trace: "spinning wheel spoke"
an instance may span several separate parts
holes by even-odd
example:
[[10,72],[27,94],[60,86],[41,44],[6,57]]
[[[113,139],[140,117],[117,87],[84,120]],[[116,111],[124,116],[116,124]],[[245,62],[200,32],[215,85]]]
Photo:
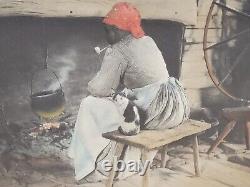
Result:
[[248,46],[244,48],[244,49],[237,58],[235,63],[233,64],[231,68],[223,79],[219,82],[218,86],[219,86],[225,82],[235,69],[242,61],[242,57],[248,52],[249,52],[250,46],[249,44]]
[[203,49],[205,50],[212,49],[228,42],[234,39],[236,39],[241,36],[245,34],[250,33],[250,29],[247,29],[243,31],[237,34],[236,34],[229,38],[217,43]]
[[215,1],[213,1],[213,3],[226,10],[241,16],[246,17],[250,19],[250,15],[246,13],[242,12],[241,11],[234,8],[228,6],[222,3]]

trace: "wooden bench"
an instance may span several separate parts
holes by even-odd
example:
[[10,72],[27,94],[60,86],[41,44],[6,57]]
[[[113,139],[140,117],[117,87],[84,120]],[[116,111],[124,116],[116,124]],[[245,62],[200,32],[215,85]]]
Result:
[[[197,134],[210,128],[212,128],[210,124],[198,121],[192,120],[188,120],[179,126],[173,129],[157,130],[143,130],[138,134],[134,136],[126,136],[121,134],[117,131],[108,132],[103,134],[103,137],[114,141],[120,144],[120,148],[116,149],[116,153],[114,155],[113,166],[117,164],[117,155],[121,154],[122,147],[127,145],[136,147],[141,149],[141,159],[143,163],[148,159],[148,152],[152,150],[161,150],[161,166],[165,168],[166,160],[166,146],[171,143],[179,140],[185,137],[189,136],[193,136],[193,151],[194,161],[195,175],[200,177],[199,162],[199,154]],[[116,173],[113,167],[111,171],[108,179],[106,185],[108,187],[112,187],[114,178]],[[149,169],[148,169],[143,177],[142,186],[144,187],[148,187],[149,183]]]

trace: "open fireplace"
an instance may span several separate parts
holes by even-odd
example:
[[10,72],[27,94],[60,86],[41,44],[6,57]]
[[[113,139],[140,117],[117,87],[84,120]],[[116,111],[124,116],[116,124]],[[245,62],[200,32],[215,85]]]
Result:
[[[4,17],[0,19],[0,86],[0,101],[7,123],[13,123],[21,129],[32,129],[41,122],[32,111],[30,105],[31,80],[34,73],[44,68],[45,55],[45,45],[48,52],[47,62],[48,68],[56,73],[63,88],[66,99],[65,115],[68,116],[66,125],[73,126],[75,121],[79,106],[82,98],[88,94],[86,89],[88,81],[94,76],[100,66],[100,57],[94,52],[94,47],[99,46],[104,48],[107,44],[105,41],[103,26],[100,18],[46,18],[24,17]],[[183,44],[184,24],[172,21],[148,20],[144,20],[142,23],[146,33],[155,40],[163,55],[170,75],[179,78],[180,74]],[[46,141],[54,141],[49,139],[54,137],[52,132],[51,137],[47,137]],[[66,134],[66,138],[70,139],[70,135]],[[72,128],[68,128],[69,134]],[[44,140],[40,140],[42,145]],[[45,142],[44,147],[47,150]],[[57,131],[56,137],[59,135]]]

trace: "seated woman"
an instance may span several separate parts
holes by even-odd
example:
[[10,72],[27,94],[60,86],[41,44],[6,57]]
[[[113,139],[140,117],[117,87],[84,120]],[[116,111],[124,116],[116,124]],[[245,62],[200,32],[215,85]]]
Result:
[[[169,76],[164,60],[160,51],[151,37],[146,36],[141,26],[141,19],[138,10],[129,3],[117,3],[104,19],[107,40],[111,47],[107,49],[100,70],[97,74],[88,84],[88,89],[91,95],[84,99],[81,103],[69,152],[69,154],[74,160],[76,179],[80,180],[93,171],[101,171],[101,168],[97,166],[99,162],[112,155],[113,146],[106,139],[102,138],[102,133],[114,130],[117,130],[123,119],[122,115],[117,106],[109,97],[123,85],[130,91],[128,97],[133,97],[137,99],[134,102],[138,108],[144,112],[146,117],[141,127],[144,129],[163,129],[176,127],[189,117],[190,110],[188,104],[184,91],[178,80]],[[128,147],[124,153],[124,160],[139,159],[139,151]],[[155,151],[152,155],[152,160],[156,153]]]

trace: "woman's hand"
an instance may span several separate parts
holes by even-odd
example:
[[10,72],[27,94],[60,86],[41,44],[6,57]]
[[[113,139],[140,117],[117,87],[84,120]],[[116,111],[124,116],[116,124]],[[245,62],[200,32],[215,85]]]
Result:
[[137,100],[137,99],[134,92],[130,89],[126,88],[125,88],[120,92],[123,93],[129,100],[134,101],[132,100]]

